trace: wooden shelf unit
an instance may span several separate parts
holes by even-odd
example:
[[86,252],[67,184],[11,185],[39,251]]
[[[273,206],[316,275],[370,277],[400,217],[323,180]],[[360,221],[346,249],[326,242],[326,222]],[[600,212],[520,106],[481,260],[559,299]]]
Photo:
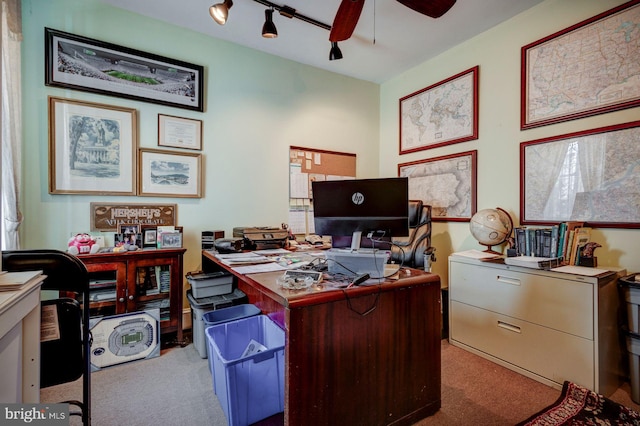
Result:
[[161,314],[161,334],[177,332],[177,342],[182,342],[183,272],[183,256],[186,249],[178,248],[176,249],[149,249],[120,253],[103,253],[77,256],[86,265],[91,277],[90,285],[96,286],[90,292],[92,300],[90,307],[92,317],[120,314],[158,307]]

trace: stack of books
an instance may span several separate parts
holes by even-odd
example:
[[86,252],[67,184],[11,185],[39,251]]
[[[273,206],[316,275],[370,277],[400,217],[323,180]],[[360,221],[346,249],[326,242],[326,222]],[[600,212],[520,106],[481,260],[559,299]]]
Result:
[[562,259],[564,265],[578,265],[580,260],[581,251],[591,239],[591,228],[586,226],[584,222],[574,221],[570,221],[547,227],[516,227],[514,233],[516,254],[519,256],[529,256],[547,258],[558,258]]
[[22,287],[36,279],[38,279],[42,274],[43,270],[37,270],[35,271],[31,271],[9,272],[1,271],[4,272],[0,274],[0,292],[5,291],[13,291],[20,290]]

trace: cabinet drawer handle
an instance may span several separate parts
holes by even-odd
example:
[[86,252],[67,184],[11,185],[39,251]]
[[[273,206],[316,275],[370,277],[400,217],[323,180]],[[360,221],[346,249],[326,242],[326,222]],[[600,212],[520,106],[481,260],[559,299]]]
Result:
[[517,326],[513,325],[507,323],[502,321],[498,321],[497,323],[498,327],[514,332],[519,333],[521,333],[521,328]]
[[497,276],[497,281],[500,282],[512,285],[521,285],[521,283],[519,279],[502,276]]

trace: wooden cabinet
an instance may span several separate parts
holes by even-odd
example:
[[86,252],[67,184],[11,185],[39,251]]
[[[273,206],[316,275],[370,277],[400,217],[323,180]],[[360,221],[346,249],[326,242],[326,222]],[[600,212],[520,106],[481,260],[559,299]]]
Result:
[[623,380],[623,348],[619,339],[618,302],[617,278],[623,273],[610,272],[595,276],[585,276],[510,266],[501,263],[485,262],[453,255],[449,259],[449,337],[451,344],[461,347],[534,379],[558,388],[566,379],[608,396],[617,389]]
[[90,312],[92,317],[119,314],[155,308],[159,308],[161,320],[161,333],[177,332],[177,342],[182,342],[183,271],[183,256],[186,249],[146,249],[133,252],[117,253],[105,253],[77,256],[86,266],[90,274],[91,298]]

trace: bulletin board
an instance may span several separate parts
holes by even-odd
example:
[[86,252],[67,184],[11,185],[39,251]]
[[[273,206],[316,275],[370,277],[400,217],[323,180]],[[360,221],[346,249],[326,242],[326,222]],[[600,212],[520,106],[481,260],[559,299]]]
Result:
[[356,179],[356,154],[314,149],[294,146],[290,146],[289,155],[289,195],[290,199],[289,220],[289,226],[294,234],[314,234],[313,219],[313,198],[311,181]]

